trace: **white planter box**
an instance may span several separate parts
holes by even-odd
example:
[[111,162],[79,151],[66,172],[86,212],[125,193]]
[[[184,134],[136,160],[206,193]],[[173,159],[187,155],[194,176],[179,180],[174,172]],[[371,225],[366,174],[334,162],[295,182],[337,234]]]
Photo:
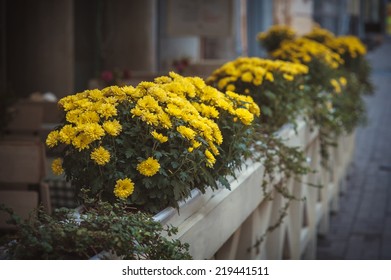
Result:
[[[193,190],[191,198],[180,204],[179,212],[172,208],[168,208],[155,215],[155,220],[178,227],[179,233],[174,237],[190,244],[190,252],[194,259],[250,259],[315,258],[316,237],[318,232],[326,232],[328,228],[328,221],[329,209],[338,198],[339,190],[339,183],[344,174],[352,156],[354,136],[349,136],[339,139],[340,146],[331,150],[332,172],[324,169],[320,163],[318,132],[309,128],[304,121],[298,123],[297,135],[291,126],[285,126],[277,133],[285,140],[288,145],[301,147],[307,154],[310,166],[318,172],[304,176],[299,182],[292,179],[288,181],[289,190],[297,197],[306,199],[302,201],[292,201],[288,209],[287,215],[279,227],[265,236],[263,242],[251,249],[270,226],[274,225],[279,216],[279,212],[286,201],[283,197],[269,187],[274,197],[273,201],[265,198],[261,185],[263,167],[261,163],[248,161],[238,173],[237,180],[231,181],[231,190],[223,189],[214,192],[210,191],[203,195],[197,190]],[[309,186],[305,183],[322,184],[323,188],[318,188]]]

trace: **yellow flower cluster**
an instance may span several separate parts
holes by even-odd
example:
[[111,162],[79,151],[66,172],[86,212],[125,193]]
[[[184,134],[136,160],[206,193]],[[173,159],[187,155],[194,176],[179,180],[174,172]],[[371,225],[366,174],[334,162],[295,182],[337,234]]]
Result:
[[341,55],[347,55],[351,58],[355,58],[360,56],[364,56],[367,52],[365,47],[361,41],[355,36],[341,36],[325,41],[325,44],[334,51]]
[[[155,131],[153,135],[155,139],[162,143],[168,140],[161,132],[165,130],[174,128],[184,139],[190,143],[188,151],[192,152],[196,149],[207,149],[212,152],[215,156],[219,154],[217,147],[223,142],[223,137],[217,123],[212,119],[219,119],[219,110],[224,111],[241,120],[243,124],[250,125],[255,115],[259,116],[260,112],[259,108],[250,97],[235,95],[227,95],[210,86],[206,85],[204,81],[197,77],[183,77],[172,72],[167,76],[156,78],[154,82],[141,82],[130,96],[136,102],[136,106],[131,110],[133,117],[138,117],[143,121],[154,127]],[[243,110],[249,115],[243,118]],[[207,166],[212,167],[211,160]],[[182,125],[175,125],[180,122]]]
[[266,40],[273,37],[283,37],[287,39],[292,39],[295,37],[296,33],[291,27],[283,25],[272,25],[267,31],[258,33],[257,35],[257,39],[261,41]]
[[151,132],[151,135],[157,140],[161,143],[164,143],[168,141],[168,137],[163,135],[164,134],[159,133],[155,130]]
[[58,158],[54,160],[53,161],[51,165],[51,168],[52,170],[55,175],[61,175],[64,171],[62,165],[62,159],[60,158]]
[[72,146],[80,151],[89,148],[93,142],[101,140],[105,135],[114,136],[118,136],[122,129],[120,122],[114,118],[117,116],[117,104],[127,96],[119,87],[114,86],[105,89],[101,91],[96,89],[84,91],[84,92],[62,98],[58,103],[66,113],[65,117],[67,122],[61,129],[50,132],[46,140],[46,144],[50,147],[54,147],[61,143]]
[[199,111],[192,104],[186,97],[186,93],[195,94],[196,88],[189,83],[185,84],[178,81],[174,81],[170,78],[166,77],[157,79],[159,83],[147,82],[140,83],[135,89],[131,96],[136,105],[130,112],[133,118],[140,118],[141,120],[154,128],[152,136],[161,143],[167,142],[168,138],[164,134],[173,129],[179,133],[194,148],[199,146],[195,139],[200,137],[208,142],[210,146],[220,145],[223,139],[219,128],[213,120],[201,115]]
[[272,52],[271,54],[274,58],[279,59],[291,61],[297,63],[301,63],[306,64],[311,62],[315,58],[322,62],[326,65],[333,69],[337,69],[340,65],[344,63],[343,59],[341,58],[339,54],[334,52],[330,49],[322,44],[312,40],[304,38],[300,38],[290,41],[286,41],[282,42],[280,48]]
[[[286,81],[292,81],[296,76],[307,74],[308,72],[308,67],[299,63],[294,63],[278,60],[271,60],[254,57],[240,57],[233,61],[228,62],[213,72],[211,76],[206,81],[212,83],[217,82],[217,88],[221,90],[236,90],[235,84],[239,81],[257,86],[261,85],[265,82],[274,82],[275,76],[280,74]],[[240,91],[249,93],[251,89],[245,89]]]
[[327,40],[331,40],[335,38],[335,36],[333,33],[326,29],[322,28],[318,26],[314,26],[311,31],[312,32],[306,33],[304,37],[318,42],[321,43],[323,43],[327,41]]
[[207,157],[207,161],[206,165],[209,167],[213,167],[213,166],[216,161],[216,160],[213,154],[208,150],[206,150],[205,153],[206,159]]
[[339,79],[332,79],[330,80],[330,84],[331,84],[333,88],[335,93],[340,94],[342,92],[342,88],[344,88],[347,84],[347,79],[344,77],[339,77]]

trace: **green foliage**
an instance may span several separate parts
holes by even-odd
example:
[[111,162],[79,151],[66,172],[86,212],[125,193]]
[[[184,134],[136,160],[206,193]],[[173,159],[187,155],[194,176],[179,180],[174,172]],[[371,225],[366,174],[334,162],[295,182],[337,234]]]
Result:
[[[291,199],[300,199],[295,197],[288,191],[286,182],[290,179],[293,178],[298,181],[304,175],[314,171],[309,168],[305,154],[300,147],[289,147],[282,138],[275,134],[271,134],[267,131],[262,131],[262,129],[257,131],[256,136],[257,140],[254,144],[254,148],[259,156],[257,160],[262,161],[264,168],[262,187],[266,196],[270,197],[270,193],[266,190],[268,185],[272,184],[275,189],[286,198]],[[276,179],[276,175],[278,175],[278,180]]]
[[153,220],[150,215],[140,212],[135,212],[123,203],[108,204],[110,203],[88,199],[84,203],[84,207],[80,215],[73,210],[63,208],[56,210],[53,215],[48,215],[41,209],[37,209],[28,220],[24,221],[18,217],[9,209],[5,209],[0,204],[0,210],[6,211],[12,215],[10,222],[17,226],[17,231],[2,240],[3,247],[6,259],[48,259],[52,260],[63,259],[89,259],[100,254],[102,258],[114,256],[124,259],[136,260],[141,259],[191,259],[188,250],[188,245],[169,237],[176,233],[176,228],[169,227],[165,228],[158,222]]

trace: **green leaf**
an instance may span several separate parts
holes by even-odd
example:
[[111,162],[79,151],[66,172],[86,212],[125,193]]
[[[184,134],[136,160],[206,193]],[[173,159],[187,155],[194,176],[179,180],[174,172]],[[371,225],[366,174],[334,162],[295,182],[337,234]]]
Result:
[[158,151],[154,151],[154,153],[153,153],[155,158],[158,159],[160,159],[162,157],[162,153]]
[[227,181],[226,177],[221,176],[220,175],[218,179],[221,184],[228,189],[230,189],[230,185],[228,179]]
[[268,98],[272,100],[276,99],[276,95],[270,91],[265,91],[264,93]]
[[265,106],[261,106],[261,114],[263,114],[270,117],[273,115],[272,111],[269,107]]
[[128,148],[125,152],[125,156],[128,160],[130,158],[135,154],[134,149],[130,148]]

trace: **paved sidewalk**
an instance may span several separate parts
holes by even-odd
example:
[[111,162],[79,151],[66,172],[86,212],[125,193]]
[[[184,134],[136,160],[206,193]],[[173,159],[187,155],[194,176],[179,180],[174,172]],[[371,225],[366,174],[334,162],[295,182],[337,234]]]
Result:
[[318,238],[317,259],[391,259],[391,41],[389,37],[383,44],[368,55],[373,67],[372,79],[376,88],[375,96],[366,97],[369,121],[367,126],[358,128],[357,133],[355,154],[348,176],[346,192],[340,197],[340,210],[331,216],[329,234]]

